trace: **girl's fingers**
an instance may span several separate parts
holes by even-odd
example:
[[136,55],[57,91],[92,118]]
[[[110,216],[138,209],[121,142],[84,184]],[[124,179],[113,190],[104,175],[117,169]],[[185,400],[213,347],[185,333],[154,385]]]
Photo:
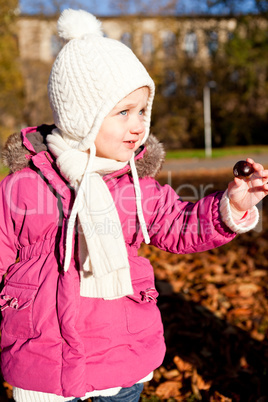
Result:
[[247,158],[246,161],[252,164],[255,163],[253,159],[249,158]]
[[268,180],[268,170],[264,170],[260,172],[260,174],[263,178],[267,178]]
[[263,165],[259,163],[255,162],[254,161],[253,159],[249,158],[247,158],[247,161],[252,164],[255,171],[264,182],[266,178],[268,181],[268,169],[264,169]]
[[264,170],[264,168],[261,164],[257,163],[253,163],[253,166],[254,170],[259,172]]
[[247,158],[247,162],[251,163],[253,166],[254,170],[259,171],[264,170],[263,164],[262,166],[260,163],[256,162],[252,159],[251,158]]
[[244,180],[239,178],[240,177],[234,177],[234,182],[237,187],[240,187],[243,183]]

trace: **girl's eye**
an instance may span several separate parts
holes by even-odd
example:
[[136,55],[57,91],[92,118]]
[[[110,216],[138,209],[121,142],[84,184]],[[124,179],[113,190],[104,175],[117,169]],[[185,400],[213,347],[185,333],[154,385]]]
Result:
[[142,115],[145,113],[145,109],[143,109],[139,111],[139,114]]
[[120,114],[126,116],[127,114],[127,110],[124,110],[120,112]]

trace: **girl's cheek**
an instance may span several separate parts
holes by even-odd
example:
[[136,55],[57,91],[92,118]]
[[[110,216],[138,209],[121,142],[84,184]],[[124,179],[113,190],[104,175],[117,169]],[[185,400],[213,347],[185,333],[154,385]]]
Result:
[[145,135],[145,133],[143,133],[143,134],[139,136],[139,141],[137,141],[136,147],[135,151],[139,148],[143,139]]

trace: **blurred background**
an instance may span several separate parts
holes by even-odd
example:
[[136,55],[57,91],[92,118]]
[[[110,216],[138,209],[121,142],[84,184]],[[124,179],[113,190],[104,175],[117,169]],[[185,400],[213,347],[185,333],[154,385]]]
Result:
[[157,89],[152,118],[152,132],[165,143],[167,149],[204,148],[204,93],[209,97],[213,148],[268,144],[267,130],[268,126],[268,37],[267,32],[268,0],[104,0],[100,2],[96,0],[34,0],[0,0],[0,146],[4,143],[8,135],[24,126],[53,122],[47,99],[47,82],[52,63],[63,44],[57,35],[56,22],[60,12],[65,8],[82,8],[95,14],[102,20],[104,35],[120,40],[130,47],[145,65],[156,83]]

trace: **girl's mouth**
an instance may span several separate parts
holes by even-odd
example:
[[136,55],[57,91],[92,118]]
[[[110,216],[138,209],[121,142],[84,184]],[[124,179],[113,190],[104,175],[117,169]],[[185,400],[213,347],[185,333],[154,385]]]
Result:
[[136,141],[130,141],[132,140],[128,141],[124,141],[124,142],[129,149],[133,149],[135,146]]

